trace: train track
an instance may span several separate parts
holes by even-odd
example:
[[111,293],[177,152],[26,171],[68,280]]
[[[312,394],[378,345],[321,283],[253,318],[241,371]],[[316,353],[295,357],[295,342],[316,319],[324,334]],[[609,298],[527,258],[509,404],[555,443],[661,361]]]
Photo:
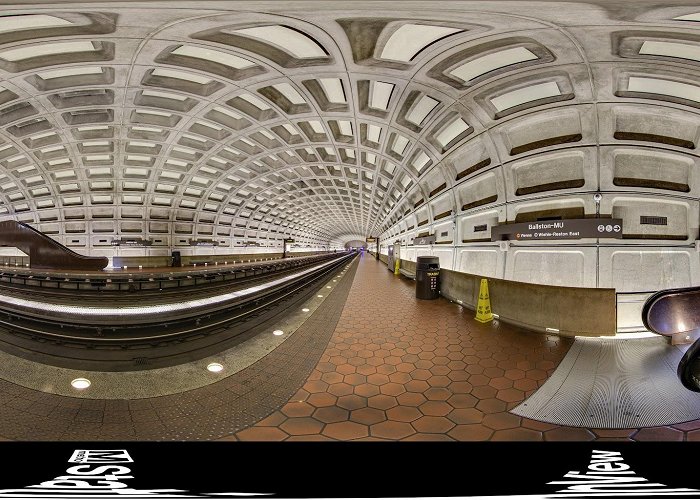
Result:
[[[58,305],[58,311],[50,311],[52,305],[35,300],[28,306],[28,300],[15,298],[15,302],[25,301],[8,308],[7,297],[0,298],[0,350],[56,366],[106,371],[119,371],[162,367],[198,359],[230,347],[248,337],[252,330],[279,315],[286,309],[308,297],[316,289],[316,285],[352,259],[355,254],[349,253],[304,268],[250,279],[234,290],[221,295],[210,295],[208,303],[203,304],[201,298],[151,305],[138,305],[130,308],[118,303],[102,307]],[[37,309],[44,317],[37,316]]]

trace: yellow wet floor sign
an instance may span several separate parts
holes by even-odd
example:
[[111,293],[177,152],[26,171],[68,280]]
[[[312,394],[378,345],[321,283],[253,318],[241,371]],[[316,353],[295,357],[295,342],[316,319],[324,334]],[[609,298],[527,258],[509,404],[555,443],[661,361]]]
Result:
[[480,285],[479,296],[477,306],[477,311],[475,319],[480,322],[485,323],[493,320],[493,315],[491,310],[487,279],[481,279]]
[[397,259],[395,261],[395,266],[394,273],[395,275],[399,275],[400,273],[400,261],[401,260]]

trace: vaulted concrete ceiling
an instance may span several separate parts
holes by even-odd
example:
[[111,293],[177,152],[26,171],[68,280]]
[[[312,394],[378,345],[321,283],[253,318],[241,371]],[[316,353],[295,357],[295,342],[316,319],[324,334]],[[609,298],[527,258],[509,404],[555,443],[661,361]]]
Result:
[[[587,162],[590,149],[612,140],[637,142],[645,147],[692,152],[697,148],[700,98],[700,5],[642,2],[195,2],[156,2],[43,3],[0,8],[0,217],[25,221],[63,241],[67,238],[90,251],[114,237],[133,234],[171,245],[194,238],[275,242],[288,235],[312,246],[378,235],[429,203],[431,221],[489,202],[487,181],[468,184],[464,180],[520,156],[574,146]],[[561,175],[545,176],[556,189],[582,188],[571,183],[575,163],[563,157],[548,164]],[[525,191],[538,183],[527,175],[541,175],[543,169],[519,172]],[[600,189],[600,180],[586,181],[586,189]]]

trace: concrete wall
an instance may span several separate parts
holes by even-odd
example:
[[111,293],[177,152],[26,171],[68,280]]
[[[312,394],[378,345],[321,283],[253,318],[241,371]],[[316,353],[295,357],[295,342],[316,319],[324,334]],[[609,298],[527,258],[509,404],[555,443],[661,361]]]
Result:
[[[194,265],[192,264],[203,265],[204,263],[213,264],[222,264],[226,262],[230,263],[253,260],[267,260],[278,259],[282,257],[282,252],[269,252],[261,253],[230,254],[208,255],[181,255],[181,261],[183,266]],[[169,267],[171,260],[170,255],[166,256],[138,256],[114,257],[112,264],[115,268],[124,266],[136,268],[140,266],[145,268],[154,267]],[[287,256],[294,257],[299,257],[318,254],[324,252],[290,252]]]
[[[565,336],[595,336],[614,335],[616,331],[616,297],[614,289],[597,289],[540,285],[490,278],[488,282],[491,306],[494,313],[499,315],[500,320],[537,331],[558,330],[558,334]],[[448,270],[441,270],[440,289],[443,296],[454,301],[460,301],[468,308],[475,309],[478,301],[480,282],[482,277]]]
[[[563,336],[614,336],[618,328],[616,290],[609,288],[592,288],[531,284],[495,278],[488,278],[489,291],[492,311],[499,316],[498,320],[537,331],[557,333]],[[480,282],[485,276],[452,271],[441,267],[440,286],[441,295],[470,309],[475,310],[477,305]],[[416,262],[402,259],[400,266],[407,274],[415,274]],[[624,309],[624,314],[633,316],[638,313]],[[380,253],[380,260],[386,264],[387,256]],[[636,297],[628,301],[637,305]],[[622,319],[632,322],[637,321],[627,317]]]

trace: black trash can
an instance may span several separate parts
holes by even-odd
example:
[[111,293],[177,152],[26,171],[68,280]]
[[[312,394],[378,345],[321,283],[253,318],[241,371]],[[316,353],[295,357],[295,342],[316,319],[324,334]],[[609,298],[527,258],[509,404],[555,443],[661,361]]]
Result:
[[421,299],[435,299],[439,297],[440,275],[440,266],[438,257],[427,256],[417,257],[416,270],[416,298]]
[[174,267],[180,267],[182,266],[181,259],[181,255],[180,251],[172,251],[171,256],[171,266]]

